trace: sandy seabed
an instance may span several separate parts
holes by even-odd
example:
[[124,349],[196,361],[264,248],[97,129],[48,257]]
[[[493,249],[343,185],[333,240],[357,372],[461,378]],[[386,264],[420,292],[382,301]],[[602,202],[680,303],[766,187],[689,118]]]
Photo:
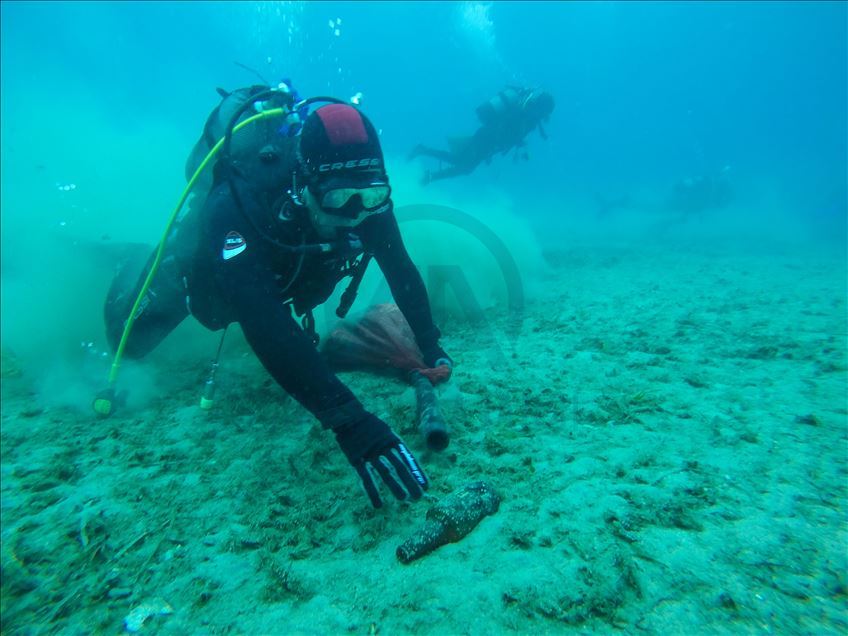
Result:
[[[427,501],[372,510],[333,438],[234,346],[223,358],[216,407],[208,413],[197,407],[205,363],[156,368],[160,397],[102,420],[73,408],[46,407],[10,352],[4,354],[2,398],[2,632],[8,634],[123,633],[129,621],[145,634],[243,634],[752,633],[845,633],[848,628],[848,525],[848,411],[846,407],[846,265],[844,257],[777,249],[745,253],[714,247],[597,248],[586,246],[547,252],[549,271],[542,293],[531,296],[517,326],[501,312],[490,312],[486,325],[443,320],[444,346],[458,362],[451,382],[439,388],[442,409],[452,428],[452,444],[442,453],[426,452],[415,430],[415,395],[402,381],[361,372],[341,374],[368,407],[392,424],[422,461],[433,484]],[[491,483],[502,496],[501,508],[462,539],[406,566],[396,561],[395,550],[421,523],[431,502],[477,479]]]

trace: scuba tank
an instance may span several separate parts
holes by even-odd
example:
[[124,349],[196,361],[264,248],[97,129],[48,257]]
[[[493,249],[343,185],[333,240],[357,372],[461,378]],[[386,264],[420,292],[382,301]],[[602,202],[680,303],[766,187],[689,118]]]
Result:
[[[291,109],[297,94],[285,80],[275,88],[264,85],[254,85],[229,92],[220,87],[216,89],[222,99],[207,118],[200,136],[186,160],[185,169],[186,181],[190,180],[202,162],[218,141],[224,138],[232,124],[251,115],[277,108]],[[201,206],[213,184],[213,170],[206,170],[200,176],[193,191]],[[299,129],[300,110],[288,115],[279,131],[287,136],[293,136]],[[255,97],[259,97],[250,108],[244,108]],[[231,121],[238,112],[240,117],[235,122]]]
[[520,89],[515,87],[507,87],[489,100],[479,106],[476,110],[477,117],[483,125],[492,125],[509,110],[516,107],[520,104],[524,89]]

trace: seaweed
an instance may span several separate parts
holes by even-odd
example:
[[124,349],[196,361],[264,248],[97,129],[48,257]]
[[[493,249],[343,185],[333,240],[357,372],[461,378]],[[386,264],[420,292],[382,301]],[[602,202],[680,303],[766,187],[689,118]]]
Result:
[[607,421],[616,424],[642,423],[641,415],[663,411],[658,398],[650,392],[641,390],[630,394],[623,394],[603,395],[598,402]]

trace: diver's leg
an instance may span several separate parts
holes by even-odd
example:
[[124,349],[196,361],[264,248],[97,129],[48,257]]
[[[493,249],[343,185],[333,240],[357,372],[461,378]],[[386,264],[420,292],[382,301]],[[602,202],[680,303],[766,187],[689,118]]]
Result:
[[433,181],[470,174],[476,166],[456,165],[434,172],[428,171],[423,182],[424,185]]
[[[174,257],[170,255],[165,258],[140,303],[123,354],[130,358],[141,358],[154,349],[188,314],[185,286]],[[136,251],[128,256],[115,276],[108,292],[104,308],[107,339],[112,350],[117,350],[129,315],[155,258],[155,252],[149,256],[149,246],[144,252]]]
[[456,158],[452,152],[431,148],[420,144],[415,147],[408,157],[412,159],[419,156],[429,156],[454,165],[456,162]]

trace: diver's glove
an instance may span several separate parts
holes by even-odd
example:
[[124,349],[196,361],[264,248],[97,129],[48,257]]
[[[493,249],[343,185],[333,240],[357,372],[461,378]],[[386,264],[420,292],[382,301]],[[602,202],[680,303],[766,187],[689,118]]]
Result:
[[379,509],[382,505],[375,479],[375,473],[379,476],[397,499],[417,501],[429,486],[429,481],[415,458],[400,438],[394,434],[387,424],[372,414],[366,413],[365,418],[335,429],[336,438],[339,445],[351,464],[355,468],[374,507]]
[[433,384],[443,381],[447,381],[451,376],[454,363],[448,354],[437,344],[434,344],[422,351],[423,362],[427,367],[418,371],[429,378]]

